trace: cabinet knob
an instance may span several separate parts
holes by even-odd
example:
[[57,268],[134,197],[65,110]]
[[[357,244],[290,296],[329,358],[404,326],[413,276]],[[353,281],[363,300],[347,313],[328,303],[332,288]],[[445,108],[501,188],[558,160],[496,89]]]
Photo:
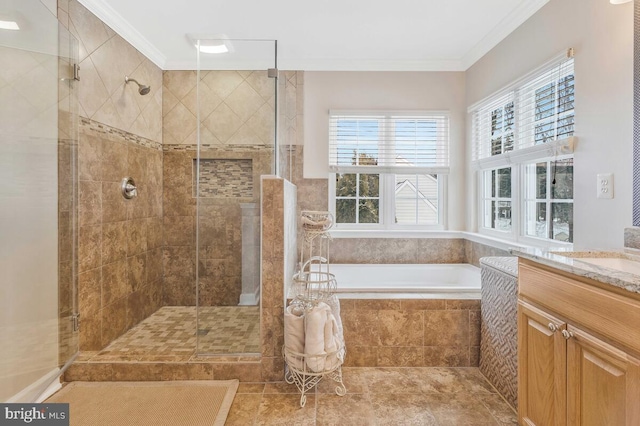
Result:
[[573,337],[574,337],[574,333],[570,331],[566,330],[562,330],[562,334],[565,339],[567,340]]
[[555,333],[558,329],[558,328],[555,324],[550,322],[548,325],[548,327],[550,331]]

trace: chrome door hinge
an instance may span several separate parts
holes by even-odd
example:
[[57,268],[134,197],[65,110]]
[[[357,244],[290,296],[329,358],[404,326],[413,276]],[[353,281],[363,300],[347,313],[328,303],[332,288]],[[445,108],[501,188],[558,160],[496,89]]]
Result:
[[72,330],[73,332],[77,332],[79,331],[80,323],[80,319],[79,321],[80,315],[79,313],[72,315],[71,319],[72,323]]
[[73,79],[77,81],[80,81],[79,70],[80,72],[80,66],[77,64],[73,64]]
[[278,78],[278,74],[279,70],[276,68],[270,68],[267,70],[268,76],[268,78]]

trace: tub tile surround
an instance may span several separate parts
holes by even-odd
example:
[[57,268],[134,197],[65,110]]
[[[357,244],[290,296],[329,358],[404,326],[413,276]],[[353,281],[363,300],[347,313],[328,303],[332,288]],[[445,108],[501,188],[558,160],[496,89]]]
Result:
[[334,263],[361,264],[383,264],[387,263],[408,264],[441,263],[465,263],[465,239],[433,239],[411,238],[341,238],[332,240],[331,247],[331,258]]
[[341,299],[341,311],[347,348],[345,366],[372,367],[417,367],[430,366],[465,367],[478,365],[480,340],[480,300],[396,299],[369,300]]

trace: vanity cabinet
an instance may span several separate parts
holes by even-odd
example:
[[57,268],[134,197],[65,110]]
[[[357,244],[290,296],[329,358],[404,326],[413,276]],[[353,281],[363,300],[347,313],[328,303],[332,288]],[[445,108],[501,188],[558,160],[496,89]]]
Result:
[[640,425],[640,304],[640,300],[630,293],[626,295],[622,291],[611,291],[603,284],[538,266],[533,262],[521,259],[518,310],[518,393],[519,403],[518,412],[520,424],[541,426],[584,425],[614,426],[619,425]]

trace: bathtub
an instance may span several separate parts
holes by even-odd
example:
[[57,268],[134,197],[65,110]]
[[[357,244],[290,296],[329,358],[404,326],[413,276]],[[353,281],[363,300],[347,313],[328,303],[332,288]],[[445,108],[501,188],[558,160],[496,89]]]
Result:
[[480,299],[481,281],[479,268],[469,264],[331,264],[328,271],[336,276],[337,290],[339,298],[355,298],[388,299],[411,298],[446,299]]

